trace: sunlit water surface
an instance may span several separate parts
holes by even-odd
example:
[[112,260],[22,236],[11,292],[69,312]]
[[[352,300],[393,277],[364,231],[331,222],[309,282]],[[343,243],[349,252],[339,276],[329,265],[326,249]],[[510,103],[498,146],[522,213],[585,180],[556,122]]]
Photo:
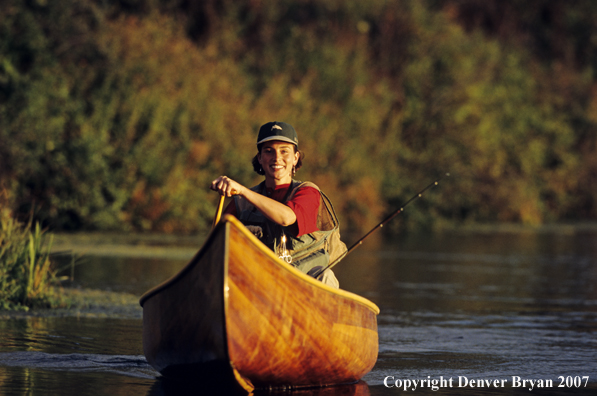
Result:
[[[379,306],[379,358],[373,370],[356,386],[294,393],[302,395],[391,395],[405,392],[419,394],[597,394],[597,232],[566,229],[547,232],[484,232],[386,238],[368,241],[337,267],[336,272],[343,288],[368,298]],[[142,322],[140,310],[126,318],[36,317],[0,320],[0,395],[144,395],[223,394],[224,390],[204,389],[199,385],[188,386],[166,382],[147,364],[142,351]],[[186,263],[195,248],[187,245],[178,247],[163,247],[155,254],[148,248],[107,248],[100,257],[94,248],[75,269],[74,287],[85,287],[141,294],[149,288],[171,276]]]

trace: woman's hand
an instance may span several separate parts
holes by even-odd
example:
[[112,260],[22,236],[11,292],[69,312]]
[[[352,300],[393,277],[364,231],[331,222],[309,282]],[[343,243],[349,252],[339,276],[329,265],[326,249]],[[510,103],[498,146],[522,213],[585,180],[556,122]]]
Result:
[[268,218],[274,222],[283,226],[290,226],[296,222],[296,216],[293,210],[285,204],[278,202],[268,197],[264,196],[245,187],[239,183],[225,176],[220,176],[212,182],[210,188],[215,191],[219,192],[223,196],[230,197],[234,195],[240,195],[254,206]]
[[244,186],[239,183],[234,181],[226,176],[220,176],[212,182],[210,188],[215,191],[219,192],[222,196],[230,197],[234,195],[243,195],[240,193],[244,190]]

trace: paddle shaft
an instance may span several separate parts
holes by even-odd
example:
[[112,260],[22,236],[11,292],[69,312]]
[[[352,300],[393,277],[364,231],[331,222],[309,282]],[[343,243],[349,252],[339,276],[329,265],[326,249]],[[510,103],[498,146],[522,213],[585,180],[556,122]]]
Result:
[[212,226],[212,230],[217,225],[220,220],[224,202],[225,197],[224,195],[220,195],[220,197],[217,210],[215,215],[214,220]]
[[378,224],[368,232],[361,238],[356,242],[343,254],[334,261],[312,276],[315,278],[319,277],[323,272],[335,266],[345,257],[364,242],[369,236],[377,230],[383,227],[387,223],[400,213],[403,212],[405,207],[413,201],[419,198],[429,189],[434,186],[438,185],[440,181],[445,177],[449,177],[449,173],[447,173],[427,186],[411,198],[403,205],[397,210],[386,217],[383,221]]

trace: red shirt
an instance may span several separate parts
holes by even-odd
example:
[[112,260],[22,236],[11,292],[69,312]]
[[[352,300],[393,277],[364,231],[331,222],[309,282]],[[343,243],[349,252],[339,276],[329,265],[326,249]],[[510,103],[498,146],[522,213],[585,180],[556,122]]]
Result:
[[[294,211],[297,221],[290,227],[296,237],[311,233],[318,230],[317,223],[317,218],[320,201],[320,194],[318,190],[312,187],[301,187],[294,195],[290,201],[284,203]],[[282,203],[287,194],[290,184],[284,185],[276,186],[275,189],[266,188],[266,196]],[[236,207],[233,200],[227,207],[223,213],[230,214],[237,216]]]

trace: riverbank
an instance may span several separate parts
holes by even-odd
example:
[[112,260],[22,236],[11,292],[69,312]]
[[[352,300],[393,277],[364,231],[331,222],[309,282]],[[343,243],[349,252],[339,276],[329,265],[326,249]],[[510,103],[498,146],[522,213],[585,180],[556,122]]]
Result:
[[76,317],[99,318],[115,318],[142,319],[142,309],[139,303],[139,296],[127,293],[89,289],[80,289],[64,288],[62,293],[64,301],[64,307],[44,309],[30,309],[27,311],[10,311],[4,310],[0,311],[0,320],[19,318],[36,317]]

